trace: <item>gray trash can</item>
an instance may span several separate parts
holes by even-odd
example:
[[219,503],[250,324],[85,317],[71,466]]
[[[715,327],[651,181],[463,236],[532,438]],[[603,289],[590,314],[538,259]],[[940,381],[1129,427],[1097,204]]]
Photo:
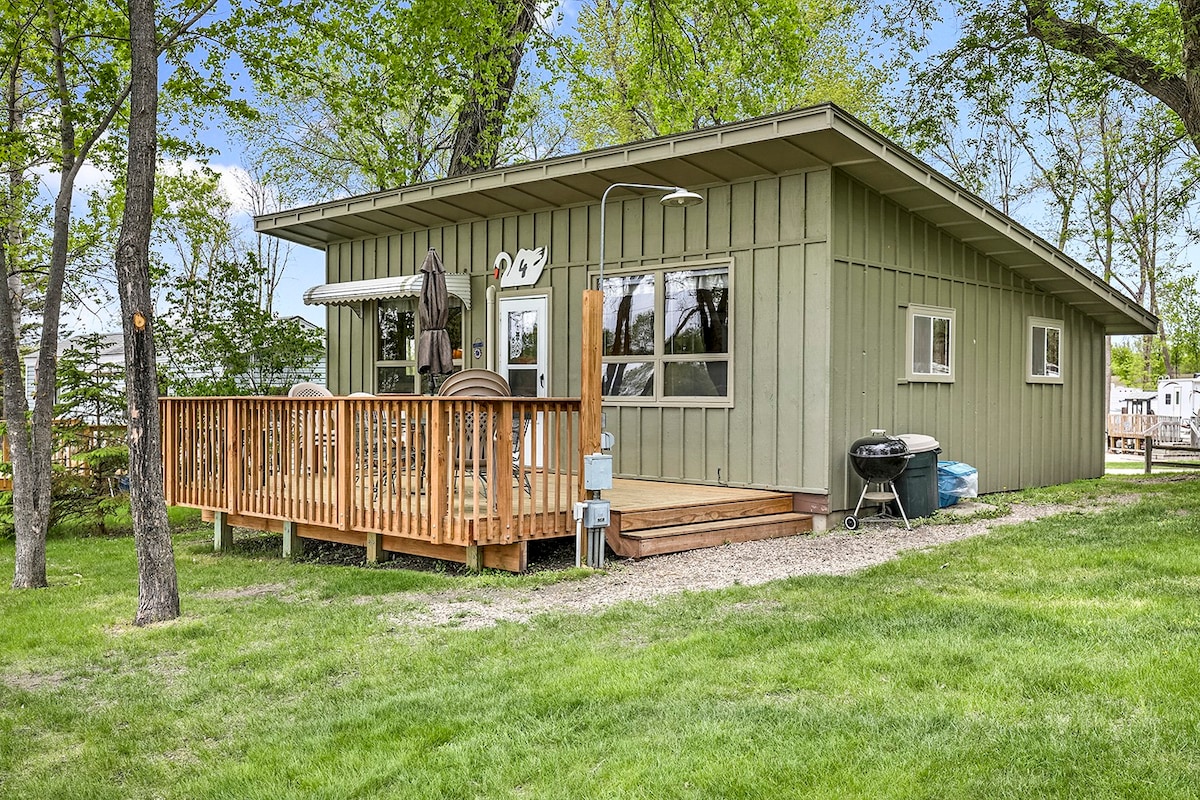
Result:
[[938,456],[941,452],[939,442],[931,436],[920,434],[902,434],[897,437],[905,442],[911,457],[904,471],[895,480],[895,487],[906,514],[910,519],[930,516],[939,509],[938,484]]

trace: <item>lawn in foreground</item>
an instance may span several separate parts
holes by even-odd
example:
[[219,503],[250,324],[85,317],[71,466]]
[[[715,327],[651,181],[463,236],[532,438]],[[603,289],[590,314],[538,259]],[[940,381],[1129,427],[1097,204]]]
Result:
[[[0,797],[92,798],[617,797],[1200,797],[1200,658],[1200,480],[1121,477],[1056,489],[1050,500],[1129,495],[1121,505],[1100,515],[1062,515],[931,550],[850,577],[797,579],[761,587],[688,595],[652,605],[625,605],[598,616],[556,615],[482,631],[406,629],[390,619],[417,590],[491,583],[530,585],[534,579],[491,576],[467,581],[405,572],[297,565],[266,557],[214,556],[187,542],[177,547],[185,618],[147,630],[131,628],[135,571],[130,540],[54,540],[49,547],[53,589],[22,593],[0,588]],[[0,546],[0,574],[11,575],[12,546]]]

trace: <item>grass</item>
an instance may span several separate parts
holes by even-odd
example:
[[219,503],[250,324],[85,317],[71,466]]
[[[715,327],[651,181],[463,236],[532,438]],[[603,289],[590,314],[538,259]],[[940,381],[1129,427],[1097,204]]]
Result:
[[[417,591],[492,585],[533,587],[556,576],[454,578],[438,574],[291,564],[249,548],[220,558],[204,551],[201,533],[181,534],[177,551],[185,617],[150,629],[131,628],[136,573],[128,539],[53,539],[49,548],[52,589],[25,593],[0,590],[0,797],[143,798],[532,798],[893,797],[897,798],[1200,797],[1200,658],[1200,482],[1175,476],[1121,476],[1005,496],[1005,502],[1122,502],[1099,514],[1063,514],[906,557],[854,576],[793,579],[761,587],[688,594],[652,605],[624,604],[596,616],[551,615],[481,631],[400,628],[390,619]],[[11,572],[12,547],[0,545],[0,572]]]

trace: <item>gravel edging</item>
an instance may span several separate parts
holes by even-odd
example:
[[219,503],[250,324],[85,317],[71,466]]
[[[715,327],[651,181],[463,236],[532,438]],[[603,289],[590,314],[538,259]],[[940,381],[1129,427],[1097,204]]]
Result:
[[384,618],[399,627],[428,627],[447,626],[468,630],[488,628],[503,622],[527,623],[537,615],[547,613],[593,613],[622,602],[647,602],[688,591],[716,590],[738,585],[757,585],[790,577],[813,575],[845,575],[895,559],[905,550],[923,549],[984,534],[995,527],[1020,523],[1067,512],[1100,512],[1109,506],[1039,505],[1014,504],[1007,516],[972,520],[957,523],[926,525],[909,530],[896,526],[870,525],[852,533],[839,529],[823,533],[754,541],[642,559],[611,562],[608,569],[580,580],[522,589],[493,588],[409,594],[395,597],[410,606],[405,611],[388,611]]

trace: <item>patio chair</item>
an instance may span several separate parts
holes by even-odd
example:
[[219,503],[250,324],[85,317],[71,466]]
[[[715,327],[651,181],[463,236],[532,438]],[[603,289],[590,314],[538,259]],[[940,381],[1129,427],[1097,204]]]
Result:
[[310,382],[301,382],[294,385],[289,389],[288,397],[331,397],[334,395],[324,386]]
[[[455,470],[470,471],[482,485],[483,497],[487,498],[488,460],[499,460],[495,450],[496,436],[494,431],[489,435],[487,418],[477,420],[475,412],[464,412],[458,426],[464,439],[468,442],[474,441],[476,427],[478,423],[480,446],[477,458],[471,447],[463,456],[455,450]],[[440,386],[439,397],[511,397],[511,390],[506,379],[498,373],[484,369],[470,369],[453,374]],[[513,450],[510,461],[514,479],[522,480],[522,466],[519,442],[523,423],[520,418],[514,418],[512,422],[513,430]],[[522,482],[526,495],[531,495],[532,487],[527,473]]]

